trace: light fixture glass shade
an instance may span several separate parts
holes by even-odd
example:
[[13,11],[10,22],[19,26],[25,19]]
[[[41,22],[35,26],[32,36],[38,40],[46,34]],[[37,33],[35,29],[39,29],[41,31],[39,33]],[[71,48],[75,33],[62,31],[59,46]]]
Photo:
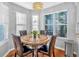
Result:
[[37,11],[38,11],[42,10],[43,6],[43,3],[39,2],[35,2],[34,4],[33,2],[33,9]]

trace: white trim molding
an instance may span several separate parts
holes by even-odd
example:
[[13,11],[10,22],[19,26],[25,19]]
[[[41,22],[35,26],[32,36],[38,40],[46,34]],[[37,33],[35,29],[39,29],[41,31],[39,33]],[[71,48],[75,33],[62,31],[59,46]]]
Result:
[[54,48],[64,51],[65,51],[65,49],[60,47],[55,46],[57,47]]

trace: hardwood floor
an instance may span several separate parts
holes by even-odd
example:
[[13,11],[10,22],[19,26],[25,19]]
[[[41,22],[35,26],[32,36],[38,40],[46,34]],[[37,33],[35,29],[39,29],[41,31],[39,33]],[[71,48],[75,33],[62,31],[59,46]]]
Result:
[[65,52],[64,51],[59,49],[55,49],[55,56],[58,57],[64,57]]
[[[55,47],[55,56],[58,57],[64,57],[64,51],[59,49],[56,49]],[[15,51],[16,50],[11,50],[13,51],[10,51],[6,57],[14,57]],[[38,53],[39,57],[48,57],[45,55],[40,54],[42,53]],[[28,56],[25,57],[31,57],[33,55],[31,54],[28,55]]]

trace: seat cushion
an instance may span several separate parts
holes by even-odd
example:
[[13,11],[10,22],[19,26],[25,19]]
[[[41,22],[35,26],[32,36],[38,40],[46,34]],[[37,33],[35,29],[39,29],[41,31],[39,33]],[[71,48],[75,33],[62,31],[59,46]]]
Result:
[[24,51],[22,52],[27,52],[31,50],[33,50],[27,47],[28,46],[23,46]]
[[48,45],[43,45],[42,47],[37,50],[40,50],[46,52],[48,51],[47,46]]

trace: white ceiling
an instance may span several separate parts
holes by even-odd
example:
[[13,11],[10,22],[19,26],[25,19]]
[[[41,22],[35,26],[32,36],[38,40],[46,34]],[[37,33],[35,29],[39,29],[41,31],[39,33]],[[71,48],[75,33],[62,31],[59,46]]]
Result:
[[[34,10],[33,9],[32,7],[33,3],[34,2],[14,2],[14,3],[26,8]],[[62,2],[42,2],[43,4],[43,9],[53,6],[57,5],[61,3],[64,3]]]

